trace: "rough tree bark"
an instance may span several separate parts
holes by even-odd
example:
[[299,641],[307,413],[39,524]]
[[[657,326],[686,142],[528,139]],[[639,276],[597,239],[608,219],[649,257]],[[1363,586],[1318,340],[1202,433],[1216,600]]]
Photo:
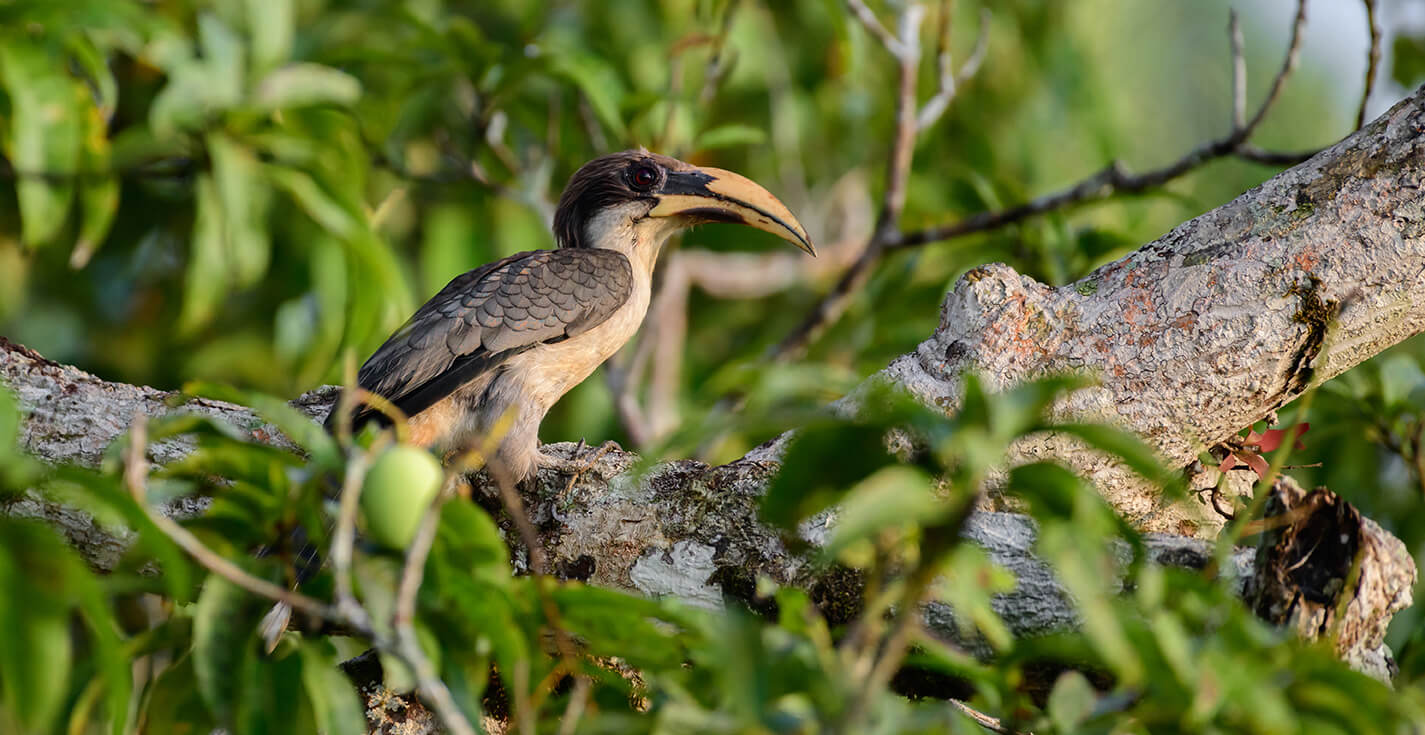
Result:
[[[946,298],[936,334],[881,373],[934,405],[954,410],[957,377],[974,369],[996,387],[1055,371],[1087,370],[1099,376],[1100,384],[1063,401],[1064,414],[1115,421],[1140,433],[1178,467],[1311,387],[1425,328],[1425,98],[1424,87],[1370,125],[1319,155],[1072,285],[1051,289],[998,264],[971,270]],[[756,501],[774,471],[785,437],[722,467],[678,460],[633,477],[631,454],[608,451],[578,481],[547,471],[528,503],[550,561],[561,574],[647,594],[673,594],[708,605],[747,591],[758,574],[809,587],[828,615],[855,603],[855,577],[815,574],[754,519]],[[1302,514],[1274,540],[1276,552],[1239,552],[1233,563],[1263,615],[1281,617],[1304,633],[1349,630],[1342,655],[1360,668],[1385,676],[1390,664],[1380,638],[1391,615],[1409,604],[1416,568],[1402,544],[1353,511]],[[153,415],[194,410],[221,415],[266,442],[285,441],[247,410],[217,401],[195,401],[174,409],[166,392],[103,381],[0,341],[0,379],[18,394],[28,415],[20,439],[29,451],[48,460],[94,464],[138,410]],[[1154,558],[1165,564],[1201,566],[1208,544],[1194,537],[1217,527],[1214,519],[1192,504],[1164,505],[1156,494],[1110,461],[1051,435],[1020,446],[1019,458],[1057,457],[1091,477],[1118,508],[1145,530],[1174,532],[1149,536]],[[1022,516],[987,511],[974,516],[966,534],[1018,575],[1018,589],[996,602],[1013,631],[1025,635],[1074,624],[1075,612],[1048,569],[1029,554],[1034,528]],[[44,516],[60,526],[102,568],[123,544],[83,517],[30,497],[11,503],[8,512]],[[1326,527],[1349,536],[1337,555],[1311,555],[1312,576],[1276,574],[1284,563],[1302,568],[1293,550]],[[1329,598],[1309,610],[1293,610],[1271,599],[1266,587]],[[947,607],[931,602],[926,618],[934,630],[955,638]],[[296,403],[315,418],[324,414],[333,394],[317,390]],[[1299,507],[1305,496],[1288,484],[1276,488],[1283,507]],[[153,448],[157,462],[180,456],[186,447],[177,442]],[[1345,506],[1333,498],[1309,503],[1316,510]]]
[[[973,370],[998,387],[1049,373],[1087,371],[1099,377],[1101,385],[1077,393],[1060,406],[1066,414],[1115,422],[1147,438],[1172,466],[1187,467],[1205,449],[1229,438],[1315,385],[1425,329],[1425,86],[1360,131],[1226,204],[1181,225],[1154,242],[1072,284],[1053,289],[997,263],[969,271],[943,302],[939,329],[913,352],[894,361],[882,374],[928,402],[954,410],[959,376]],[[1057,457],[1092,478],[1109,500],[1137,526],[1156,531],[1204,536],[1223,522],[1201,504],[1164,505],[1154,489],[1125,469],[1061,437],[1049,436],[1020,447],[1022,458]],[[1215,485],[1215,470],[1195,477],[1197,487]]]

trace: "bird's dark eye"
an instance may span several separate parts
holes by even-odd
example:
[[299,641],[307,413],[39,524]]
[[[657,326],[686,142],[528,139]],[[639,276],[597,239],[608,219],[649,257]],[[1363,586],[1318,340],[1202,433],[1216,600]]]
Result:
[[630,169],[628,176],[631,186],[638,191],[650,191],[657,183],[659,178],[657,170],[652,166],[648,164],[637,164]]

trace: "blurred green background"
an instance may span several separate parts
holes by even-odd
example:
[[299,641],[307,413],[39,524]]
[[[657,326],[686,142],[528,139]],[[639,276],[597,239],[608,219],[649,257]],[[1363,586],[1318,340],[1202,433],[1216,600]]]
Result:
[[[516,251],[549,247],[551,203],[572,171],[593,155],[637,145],[746,174],[783,198],[833,260],[863,243],[882,184],[893,119],[894,64],[834,0],[612,0],[608,2],[235,0],[0,2],[0,276],[0,334],[110,379],[172,389],[198,377],[287,396],[340,379],[344,352],[363,358],[426,297],[463,270]],[[910,229],[1016,203],[1070,184],[1117,158],[1135,171],[1163,164],[1227,130],[1231,108],[1226,2],[1014,1],[991,3],[985,63],[917,146],[904,227]],[[730,459],[768,435],[752,428],[716,436],[692,430],[717,419],[721,399],[733,390],[771,401],[826,402],[932,332],[942,294],[970,267],[997,260],[1054,285],[1069,282],[1268,178],[1277,168],[1223,159],[1156,191],[892,256],[797,367],[761,371],[760,360],[834,281],[836,270],[810,266],[787,287],[754,299],[724,299],[693,289],[685,307],[662,314],[658,332],[685,314],[687,335],[674,341],[682,368],[672,375],[634,368],[633,412],[617,410],[608,380],[591,379],[569,396],[543,426],[544,441],[616,439],[664,455]],[[1414,340],[1324,389],[1311,416],[1299,480],[1330,485],[1425,555],[1425,462],[1420,462],[1425,346]],[[1314,2],[1300,68],[1254,140],[1266,149],[1297,151],[1327,145],[1351,131],[1366,54],[1365,14],[1359,3]],[[1370,107],[1373,117],[1425,78],[1425,20],[1409,0],[1381,1],[1387,60]],[[1251,106],[1263,95],[1284,51],[1293,2],[1242,4]],[[781,245],[744,227],[708,226],[682,238],[683,252],[771,252]],[[1425,675],[1420,614],[1407,611],[1392,633],[1409,681]],[[952,4],[951,48],[962,61],[975,44],[981,8],[964,1]],[[921,99],[934,92],[934,55],[925,54]],[[655,431],[629,422],[656,408],[663,418]],[[711,258],[735,278],[758,271]],[[924,42],[931,48],[938,17],[932,12]]]

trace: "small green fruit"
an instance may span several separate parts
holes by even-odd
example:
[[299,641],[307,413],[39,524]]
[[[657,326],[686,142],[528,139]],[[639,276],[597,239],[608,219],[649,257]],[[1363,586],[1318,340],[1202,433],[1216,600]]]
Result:
[[409,445],[396,445],[380,454],[367,472],[360,501],[368,537],[379,544],[394,549],[403,549],[409,545],[424,514],[440,489],[444,478],[444,473],[440,464],[428,451]]

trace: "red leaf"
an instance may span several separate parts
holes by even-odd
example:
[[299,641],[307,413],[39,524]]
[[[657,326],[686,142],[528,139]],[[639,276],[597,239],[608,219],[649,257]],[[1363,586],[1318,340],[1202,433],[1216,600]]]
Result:
[[[1310,424],[1305,422],[1288,428],[1268,430],[1258,438],[1257,444],[1261,452],[1270,452],[1276,450],[1282,443],[1287,434],[1291,434],[1293,439],[1299,439],[1309,428]],[[1305,448],[1298,440],[1295,445],[1296,448]],[[1252,444],[1250,434],[1245,443]]]
[[1239,461],[1235,454],[1229,452],[1225,458],[1223,459],[1218,468],[1219,472],[1224,474],[1238,466]]
[[1248,453],[1243,459],[1260,478],[1265,478],[1270,469],[1269,465],[1265,459],[1259,455]]

